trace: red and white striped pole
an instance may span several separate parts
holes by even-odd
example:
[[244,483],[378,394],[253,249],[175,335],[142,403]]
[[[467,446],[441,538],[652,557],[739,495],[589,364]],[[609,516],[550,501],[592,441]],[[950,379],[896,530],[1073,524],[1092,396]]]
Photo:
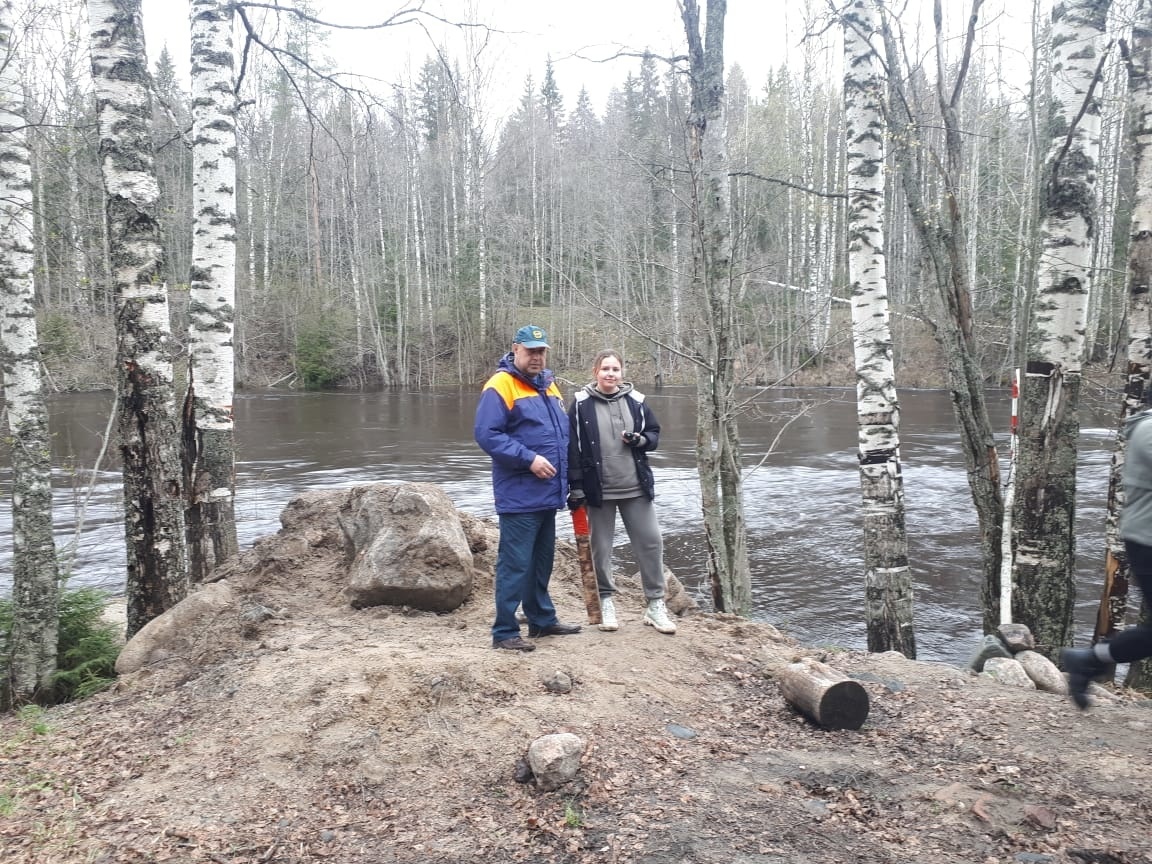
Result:
[[1011,440],[1011,447],[1014,452],[1017,432],[1018,430],[1018,412],[1020,373],[1018,369],[1014,371],[1014,376],[1011,389],[1011,407],[1010,430],[1013,437]]
[[1001,624],[1011,623],[1012,619],[1011,603],[1013,562],[1012,547],[1012,511],[1014,503],[1014,477],[1017,460],[1018,411],[1020,391],[1020,370],[1015,369],[1011,389],[1011,407],[1009,453],[1009,461],[1004,499],[1004,510],[1002,526],[1000,589],[1000,612],[999,619]]

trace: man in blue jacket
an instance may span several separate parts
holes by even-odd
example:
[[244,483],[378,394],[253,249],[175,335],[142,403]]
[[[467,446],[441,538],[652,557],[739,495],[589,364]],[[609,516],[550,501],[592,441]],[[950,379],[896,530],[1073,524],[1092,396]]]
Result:
[[548,589],[554,561],[556,511],[566,507],[569,422],[563,401],[552,372],[545,367],[549,347],[544,329],[530,325],[517,330],[511,350],[498,364],[498,371],[485,383],[475,415],[474,439],[492,459],[493,488],[500,529],[495,585],[496,618],[492,627],[493,648],[530,652],[536,645],[521,638],[515,607],[522,605],[529,624],[529,637],[579,633],[581,626],[559,623]]

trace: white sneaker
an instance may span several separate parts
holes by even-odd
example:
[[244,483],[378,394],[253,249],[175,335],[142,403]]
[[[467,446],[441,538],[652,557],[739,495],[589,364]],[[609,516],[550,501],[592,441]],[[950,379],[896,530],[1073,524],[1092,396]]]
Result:
[[665,634],[675,634],[677,629],[676,624],[669,618],[665,604],[662,599],[649,600],[642,619],[644,624],[653,626],[657,632]]
[[611,597],[603,597],[600,602],[602,621],[598,626],[601,631],[614,631],[618,630],[619,626],[613,601]]

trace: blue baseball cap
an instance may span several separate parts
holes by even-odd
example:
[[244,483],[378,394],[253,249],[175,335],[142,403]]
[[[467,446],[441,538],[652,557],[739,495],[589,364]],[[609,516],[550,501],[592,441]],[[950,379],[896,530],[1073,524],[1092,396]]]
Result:
[[517,330],[513,341],[527,348],[549,348],[547,340],[547,335],[543,328],[532,325],[526,325]]

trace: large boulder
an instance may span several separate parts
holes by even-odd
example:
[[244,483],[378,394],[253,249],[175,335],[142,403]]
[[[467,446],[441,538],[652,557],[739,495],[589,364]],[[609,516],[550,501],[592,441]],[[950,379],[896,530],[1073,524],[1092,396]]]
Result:
[[203,625],[233,605],[234,597],[230,584],[223,580],[204,586],[141,628],[127,643],[119,654],[115,666],[118,675],[127,675],[155,663],[176,660],[190,660],[203,636]]
[[452,611],[465,602],[471,592],[473,579],[473,556],[459,516],[449,497],[436,485],[419,483],[395,485],[380,484],[351,488],[337,518],[345,539],[345,554],[350,563],[346,592],[352,605],[358,608],[379,605],[403,605],[427,611]]
[[1042,654],[1031,650],[1023,650],[1014,655],[1015,659],[1019,662],[1039,690],[1064,695],[1068,694],[1067,680],[1055,664]]
[[981,675],[990,678],[1000,683],[1023,689],[1035,690],[1036,686],[1020,662],[1015,659],[994,657],[987,660]]

